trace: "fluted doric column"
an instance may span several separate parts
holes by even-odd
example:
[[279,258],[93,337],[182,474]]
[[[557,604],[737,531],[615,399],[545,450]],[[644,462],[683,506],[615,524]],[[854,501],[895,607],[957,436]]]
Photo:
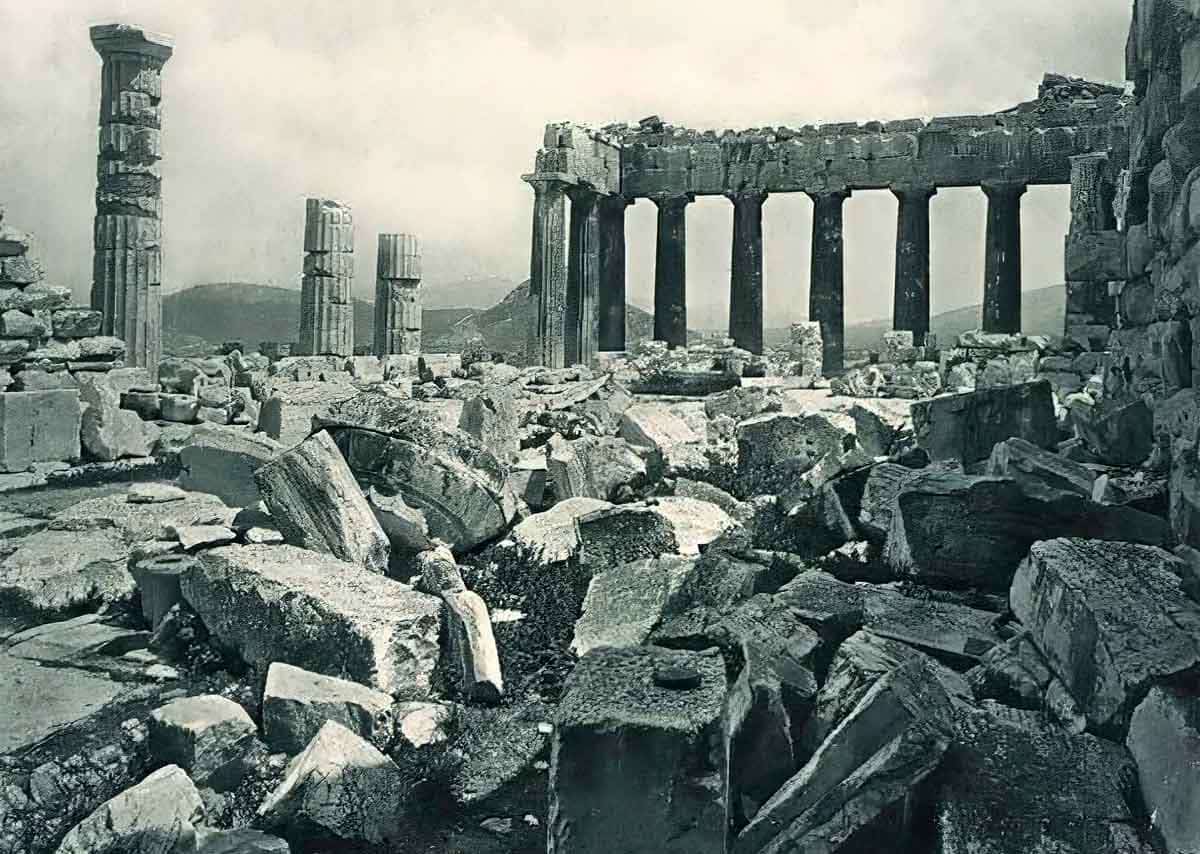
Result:
[[763,353],[763,267],[762,208],[768,194],[761,190],[745,190],[726,195],[734,204],[729,315],[729,335],[737,346],[756,354]]
[[421,299],[421,259],[418,241],[415,235],[380,233],[378,237],[373,351],[377,355],[407,354],[416,355],[421,352],[422,308]]
[[570,364],[590,364],[598,350],[598,308],[600,249],[598,202],[599,198],[595,191],[582,187],[575,187],[567,192],[571,201],[570,234],[568,253],[568,276],[564,336],[565,360]]
[[852,192],[847,189],[817,192],[807,192],[814,202],[809,307],[809,319],[820,323],[823,347],[822,370],[824,376],[834,376],[844,371],[844,275],[843,204]]
[[625,213],[632,200],[620,195],[603,196],[598,203],[599,225],[599,253],[598,348],[603,351],[620,351],[626,348],[626,260]]
[[145,367],[156,377],[161,353],[161,169],[161,71],[174,50],[171,38],[124,24],[92,26],[89,37],[102,60],[102,69],[93,272],[91,305],[103,314],[102,333],[124,339],[127,364]]
[[301,354],[351,356],[354,350],[353,284],[354,270],[353,218],[349,207],[333,200],[310,198],[306,200],[304,254],[299,335],[298,343]]
[[1015,182],[984,182],[982,188],[988,198],[983,318],[982,327],[985,332],[1008,333],[1019,332],[1021,323],[1021,235],[1020,200],[1026,189],[1026,184]]
[[650,197],[658,208],[655,277],[654,314],[654,339],[667,342],[671,347],[682,347],[687,345],[686,277],[686,206],[695,199],[692,193],[660,195]]
[[533,214],[529,303],[531,308],[526,348],[530,363],[555,368],[565,367],[564,324],[567,292],[566,227],[566,182],[553,178],[531,175],[523,178],[534,188],[535,198]]
[[913,331],[914,343],[919,346],[924,345],[930,324],[930,201],[937,189],[929,185],[898,185],[891,188],[898,201],[897,237],[895,259],[893,329]]

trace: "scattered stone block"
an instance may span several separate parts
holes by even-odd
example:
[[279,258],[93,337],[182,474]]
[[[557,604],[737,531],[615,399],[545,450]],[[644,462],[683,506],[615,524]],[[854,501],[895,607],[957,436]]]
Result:
[[352,564],[292,546],[226,546],[202,553],[197,564],[180,577],[183,595],[213,635],[248,662],[263,666],[279,661],[319,673],[353,680],[389,693],[427,691],[438,659],[441,603],[437,599]]
[[269,511],[287,541],[294,545],[329,554],[375,572],[386,573],[390,550],[389,541],[336,445],[328,433],[322,431],[263,465],[253,475]]
[[366,498],[390,544],[393,554],[420,551],[429,547],[431,543],[428,524],[421,510],[408,506],[401,495],[385,495],[374,487],[369,487],[366,493]]
[[1055,539],[1034,544],[1014,577],[1010,594],[1010,606],[1086,716],[1089,725],[1101,732],[1122,732],[1134,708],[1144,699],[1154,682],[1200,665],[1200,607],[1185,595],[1177,566],[1181,561],[1161,549],[1131,544],[1079,539]]
[[722,753],[712,747],[721,743],[726,681],[723,660],[715,650],[692,654],[644,647],[619,649],[598,648],[582,658],[566,683],[554,735],[550,774],[549,850],[578,852],[653,851],[669,854],[718,854],[725,850],[725,768]]
[[1200,811],[1195,807],[1200,801],[1200,694],[1177,687],[1155,686],[1136,708],[1132,716],[1126,744],[1137,766],[1141,795],[1153,827],[1162,837],[1168,851],[1177,852],[1200,850]]
[[767,414],[743,421],[737,428],[739,486],[743,495],[778,494],[815,465],[819,459],[831,453],[837,454],[847,450],[855,440],[855,422],[848,414],[835,412],[816,412],[808,414]]
[[332,837],[339,840],[379,843],[400,842],[402,801],[405,789],[402,773],[392,761],[369,743],[332,719],[325,723],[307,747],[289,765],[284,779],[258,809],[258,821],[268,829],[281,829],[294,835]]
[[448,631],[452,661],[459,681],[459,687],[464,696],[484,703],[497,703],[503,695],[503,681],[500,662],[490,616],[485,602],[477,593],[465,590],[443,590],[441,596],[447,607]]
[[1074,492],[1032,490],[1012,479],[925,470],[906,479],[897,493],[884,555],[887,564],[896,575],[950,587],[975,586],[998,590],[1007,589],[1017,566],[1035,542],[1059,535],[1166,545],[1173,539],[1169,524],[1160,517],[1125,506],[1098,504]]
[[952,740],[952,707],[943,687],[922,658],[910,659],[875,682],[845,719],[830,733],[808,763],[767,802],[731,845],[733,854],[756,854],[763,851],[839,850],[829,840],[890,838],[892,846],[903,846],[903,831],[888,821],[891,810],[936,769]]
[[1070,460],[1056,453],[1051,453],[1021,438],[1011,438],[999,443],[994,447],[988,462],[986,473],[990,475],[1011,478],[1020,483],[1025,490],[1035,493],[1042,490],[1072,493],[1092,500],[1095,489],[1096,475],[1094,471],[1079,463]]
[[231,529],[222,525],[185,525],[183,526],[170,526],[169,531],[179,542],[185,551],[192,552],[205,548],[211,548],[236,542],[237,534]]
[[547,473],[558,501],[576,498],[611,500],[622,487],[635,488],[645,481],[647,474],[646,462],[623,439],[603,436],[587,436],[568,441],[555,434],[548,445]]
[[457,427],[474,438],[477,443],[492,453],[499,460],[510,463],[516,459],[520,450],[519,424],[520,412],[517,400],[511,391],[501,386],[484,388],[481,393],[466,400]]
[[664,555],[657,558],[646,558],[610,568],[593,576],[583,603],[583,612],[576,624],[571,648],[579,657],[600,646],[624,647],[640,645],[646,641],[665,614],[682,609],[685,600],[684,589],[691,577],[696,560],[678,556]]
[[389,694],[346,680],[311,672],[280,662],[274,662],[269,667],[262,703],[264,739],[271,748],[294,755],[303,751],[327,721],[335,721],[381,750],[389,748],[394,735],[393,700]]
[[262,434],[253,434],[244,430],[202,423],[193,431],[189,442],[180,450],[181,484],[185,489],[213,494],[232,507],[249,507],[258,503],[262,496],[254,477],[254,472],[280,455],[283,449],[280,445]]
[[1073,734],[1045,722],[1038,713],[1010,710],[990,703],[986,710],[961,712],[955,719],[956,738],[941,767],[929,783],[934,814],[931,824],[936,835],[931,849],[948,853],[1011,854],[1035,851],[1145,852],[1136,830],[1137,821],[1126,802],[1125,793],[1133,773],[1128,756],[1120,746],[1086,734]]
[[68,339],[92,337],[100,334],[103,316],[101,311],[81,308],[58,309],[51,314],[53,337],[60,339]]
[[619,435],[632,445],[649,448],[660,453],[664,453],[674,446],[684,444],[695,444],[703,439],[688,426],[688,424],[664,404],[646,403],[631,406],[623,413],[620,424]]
[[442,703],[415,701],[397,703],[394,709],[397,738],[408,748],[420,748],[446,741],[449,737],[447,729],[453,715],[453,707]]
[[111,461],[128,457],[145,457],[151,455],[154,441],[157,436],[153,425],[147,424],[135,413],[121,408],[120,392],[108,383],[105,374],[84,377],[80,383],[79,398],[85,406],[81,422],[81,435],[83,446],[93,458],[103,461]]
[[1072,421],[1078,434],[1084,441],[1088,448],[1104,462],[1113,465],[1133,466],[1143,463],[1153,450],[1154,436],[1154,415],[1143,399],[1138,398],[1130,401],[1101,400],[1095,407],[1072,406],[1071,411]]
[[67,833],[57,850],[57,854],[125,854],[129,852],[174,851],[187,850],[195,845],[195,827],[203,819],[204,807],[196,787],[180,767],[169,765],[152,773],[141,782],[107,801]]
[[21,472],[27,470],[36,463],[55,461],[73,462],[79,460],[81,451],[80,444],[81,411],[79,391],[62,389],[56,390],[0,393],[0,472]]
[[259,429],[268,436],[285,446],[290,447],[304,440],[312,431],[312,420],[314,416],[325,412],[337,404],[358,396],[361,392],[349,382],[320,382],[272,380],[270,395],[263,400],[259,420]]
[[198,785],[220,791],[226,791],[236,785],[244,774],[243,759],[257,736],[257,727],[241,705],[221,695],[202,695],[180,698],[156,709],[149,715],[149,752],[154,761],[176,765],[185,770]]
[[914,403],[912,413],[916,442],[935,460],[955,458],[967,464],[988,458],[997,443],[1015,436],[1042,448],[1053,449],[1058,441],[1058,432],[1050,384],[1042,381],[1019,384],[939,397]]
[[215,830],[200,828],[198,834],[195,854],[290,854],[291,848],[286,840],[249,828],[229,830]]
[[200,402],[195,396],[188,394],[180,394],[164,393],[159,396],[160,408],[160,414],[163,420],[170,422],[190,424],[199,420]]

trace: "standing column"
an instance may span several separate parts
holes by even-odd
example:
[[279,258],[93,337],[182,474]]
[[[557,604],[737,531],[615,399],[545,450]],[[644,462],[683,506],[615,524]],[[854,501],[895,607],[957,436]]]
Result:
[[890,188],[898,200],[897,237],[895,259],[893,329],[913,331],[914,345],[923,346],[930,326],[930,201],[937,189],[928,185],[903,185]]
[[844,314],[843,203],[851,194],[849,189],[819,192],[808,192],[814,203],[809,308],[809,319],[820,323],[823,344],[822,373],[827,377],[839,374],[844,370]]
[[982,326],[984,332],[1015,333],[1020,331],[1021,319],[1021,251],[1020,200],[1026,189],[1025,183],[1007,182],[984,182],[982,187],[988,199],[983,317]]
[[299,338],[301,354],[351,356],[354,351],[352,289],[354,269],[353,248],[353,223],[350,207],[331,200],[309,198],[306,204],[306,216]]
[[553,368],[565,367],[564,333],[567,281],[566,246],[566,184],[560,180],[533,175],[523,177],[535,190],[533,217],[529,302],[532,307],[527,336],[527,357],[531,363]]
[[599,242],[598,194],[588,188],[576,187],[568,191],[571,202],[570,235],[568,254],[568,275],[564,338],[565,359],[567,363],[590,365],[598,348]]
[[128,364],[147,368],[156,378],[161,354],[161,175],[160,170],[161,70],[174,51],[171,38],[124,24],[94,26],[89,30],[92,43],[102,59],[102,75],[91,305],[103,314],[102,333],[124,339]]
[[750,190],[727,194],[734,205],[729,316],[729,334],[736,346],[757,354],[763,353],[763,267],[762,244],[762,207],[767,195],[766,191]]
[[603,196],[598,203],[599,223],[599,251],[600,261],[598,315],[598,346],[600,351],[623,351],[626,346],[626,260],[625,213],[632,200],[620,195]]
[[421,257],[416,236],[405,234],[379,234],[378,241],[373,350],[377,356],[400,354],[418,355],[421,351],[422,310],[420,285],[421,275]]
[[658,207],[654,307],[654,339],[667,342],[671,347],[687,347],[686,278],[686,205],[695,199],[693,193],[653,196],[652,200]]

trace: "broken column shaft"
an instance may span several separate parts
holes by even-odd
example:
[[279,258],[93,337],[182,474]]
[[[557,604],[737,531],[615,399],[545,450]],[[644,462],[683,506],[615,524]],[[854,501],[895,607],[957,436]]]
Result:
[[620,351],[626,348],[626,264],[625,211],[632,201],[622,196],[604,196],[598,202],[600,254],[600,275],[598,309],[598,346],[601,351]]
[[913,332],[914,345],[923,346],[930,326],[930,202],[937,189],[927,185],[904,185],[890,188],[898,200],[897,237],[895,259],[893,329]]
[[89,37],[103,61],[100,111],[93,274],[91,305],[103,314],[102,334],[122,338],[126,344],[127,363],[145,368],[155,376],[161,354],[161,175],[160,171],[161,71],[173,52],[172,39],[128,25],[114,24],[91,27]]
[[350,208],[335,201],[311,198],[306,203],[304,276],[302,282],[299,340],[299,351],[305,355],[354,355],[354,324],[352,299],[354,267],[353,250],[353,223]]
[[809,319],[820,323],[823,346],[822,372],[826,377],[840,374],[844,368],[844,312],[843,203],[850,195],[850,189],[808,192],[814,203],[809,308]]
[[762,207],[768,194],[764,191],[742,191],[728,194],[734,205],[729,314],[729,334],[736,346],[757,354],[763,353],[763,296]]
[[564,327],[564,359],[571,364],[590,364],[598,348],[598,303],[600,270],[598,197],[595,192],[583,187],[574,187],[569,193],[571,206],[567,293]]
[[658,208],[654,300],[654,340],[665,341],[672,347],[685,347],[687,342],[686,279],[686,206],[695,198],[691,193],[655,196],[652,200]]
[[564,330],[567,284],[566,241],[566,183],[560,180],[533,175],[523,177],[535,190],[533,218],[529,304],[531,308],[526,349],[529,362],[552,368],[565,367]]
[[985,263],[984,304],[982,327],[984,332],[1011,333],[1019,332],[1021,323],[1021,236],[1020,201],[1027,188],[1024,183],[984,182],[982,188],[988,200],[985,246],[986,255]]
[[422,308],[421,301],[421,259],[417,237],[406,234],[380,234],[378,238],[373,347],[375,355],[409,354],[418,355],[421,351]]

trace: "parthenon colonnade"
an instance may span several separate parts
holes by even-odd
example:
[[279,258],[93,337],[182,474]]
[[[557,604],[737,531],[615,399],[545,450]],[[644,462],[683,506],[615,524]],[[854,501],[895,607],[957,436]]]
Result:
[[[533,174],[523,176],[535,189],[530,296],[536,306],[527,335],[530,358],[552,367],[590,360],[597,351],[624,349],[625,264],[624,207],[641,197],[651,200],[658,208],[654,288],[654,337],[673,346],[687,345],[686,211],[699,195],[725,195],[733,206],[728,331],[735,344],[753,353],[763,352],[763,206],[770,193],[803,192],[813,201],[809,319],[820,322],[824,345],[823,372],[836,375],[844,366],[844,202],[856,190],[890,190],[897,198],[897,234],[894,275],[893,327],[913,332],[915,343],[923,344],[930,328],[930,205],[939,188],[980,187],[987,198],[983,331],[1020,332],[1021,274],[1021,199],[1029,185],[1071,184],[1073,197],[1102,191],[1075,185],[1106,180],[1110,199],[1112,181],[1129,157],[1125,125],[1129,99],[1121,88],[1047,74],[1034,100],[995,114],[723,132],[701,132],[667,125],[657,118],[595,130],[570,123],[548,124]],[[1082,167],[1097,156],[1108,162],[1104,171]]]

